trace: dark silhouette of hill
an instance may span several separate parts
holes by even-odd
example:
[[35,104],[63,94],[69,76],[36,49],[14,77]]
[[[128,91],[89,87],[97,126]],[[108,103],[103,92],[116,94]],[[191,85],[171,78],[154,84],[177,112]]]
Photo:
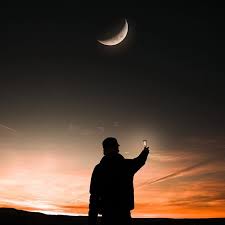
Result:
[[[42,213],[30,212],[21,210],[17,210],[12,208],[0,208],[0,224],[5,225],[73,225],[87,225],[87,217],[83,216],[74,216],[54,215],[47,215]],[[157,218],[153,218],[149,219],[145,218],[133,218],[134,225],[225,225],[225,218],[200,219],[179,219]]]

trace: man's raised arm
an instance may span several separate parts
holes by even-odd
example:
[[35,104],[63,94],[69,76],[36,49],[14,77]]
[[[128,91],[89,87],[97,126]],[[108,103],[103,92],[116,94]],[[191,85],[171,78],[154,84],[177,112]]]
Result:
[[136,173],[145,163],[147,159],[149,152],[149,147],[145,147],[139,155],[139,156],[131,160],[132,162],[132,169],[133,173]]

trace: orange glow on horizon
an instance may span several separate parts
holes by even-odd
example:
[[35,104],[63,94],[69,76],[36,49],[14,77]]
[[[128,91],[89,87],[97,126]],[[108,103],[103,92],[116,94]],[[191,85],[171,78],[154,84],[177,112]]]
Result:
[[[132,217],[159,217],[182,218],[198,218],[225,217],[224,207],[225,203],[225,197],[222,191],[225,185],[224,176],[224,163],[223,159],[217,159],[217,161],[205,161],[204,156],[199,155],[190,155],[180,151],[179,155],[171,152],[171,154],[155,150],[150,156],[146,164],[138,173],[135,177],[135,198],[136,206],[132,213]],[[89,185],[91,174],[95,164],[99,162],[99,157],[101,153],[94,159],[89,159],[91,163],[83,163],[80,158],[72,158],[70,153],[66,154],[59,151],[43,151],[42,153],[26,152],[26,151],[19,154],[10,153],[10,156],[5,156],[0,173],[1,177],[0,182],[0,207],[5,207],[44,213],[49,214],[80,215],[87,215],[88,211],[89,189]],[[131,159],[136,153],[131,153],[127,157],[131,155]],[[163,177],[168,177],[164,180],[158,180]]]

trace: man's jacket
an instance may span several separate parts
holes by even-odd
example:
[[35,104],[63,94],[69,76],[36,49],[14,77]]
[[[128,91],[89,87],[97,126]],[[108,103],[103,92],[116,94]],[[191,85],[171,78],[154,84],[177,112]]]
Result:
[[134,195],[133,178],[135,173],[144,165],[148,155],[148,152],[142,151],[140,155],[133,159],[126,159],[118,153],[113,154],[104,156],[98,165],[94,169],[92,175],[90,187],[90,193],[89,216],[89,224],[95,224],[97,217],[98,213],[109,211],[113,212],[126,211],[132,210],[134,207]]

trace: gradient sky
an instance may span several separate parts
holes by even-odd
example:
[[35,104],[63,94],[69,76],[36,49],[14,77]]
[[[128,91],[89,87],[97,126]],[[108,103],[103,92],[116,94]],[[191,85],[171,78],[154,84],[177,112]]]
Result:
[[[165,5],[154,5],[143,8],[80,8],[62,4],[49,7],[13,7],[1,9],[0,36],[0,145],[0,206],[50,213],[71,214],[87,214],[88,206],[90,176],[94,167],[102,157],[102,140],[109,136],[116,136],[119,142],[121,154],[128,158],[136,157],[142,149],[142,140],[147,138],[151,151],[148,161],[135,177],[135,196],[136,208],[131,214],[135,217],[225,217],[224,207],[225,203],[225,118],[224,31],[224,9],[220,7],[216,8],[207,4],[199,6]],[[120,45],[113,47],[106,47],[95,41],[111,31],[116,32],[121,26],[125,17],[129,24],[128,36]]]

